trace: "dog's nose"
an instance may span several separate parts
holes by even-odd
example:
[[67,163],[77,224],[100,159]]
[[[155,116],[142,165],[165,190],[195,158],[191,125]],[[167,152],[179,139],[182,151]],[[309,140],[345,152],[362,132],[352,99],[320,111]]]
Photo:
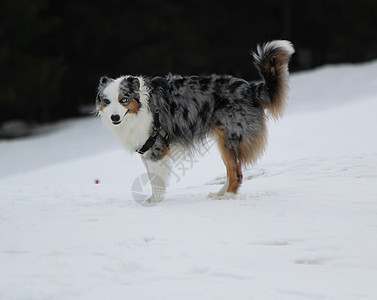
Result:
[[119,122],[120,118],[120,116],[118,114],[114,115],[116,114],[112,115],[111,116],[111,120],[114,122]]

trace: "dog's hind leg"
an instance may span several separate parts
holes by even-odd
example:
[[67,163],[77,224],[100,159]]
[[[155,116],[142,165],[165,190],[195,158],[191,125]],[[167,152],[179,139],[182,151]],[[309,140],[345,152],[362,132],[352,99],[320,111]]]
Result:
[[157,203],[162,201],[165,194],[168,178],[170,170],[170,162],[168,157],[164,157],[164,158],[158,161],[153,161],[149,160],[142,156],[141,157],[144,165],[146,169],[151,186],[152,191],[152,195],[146,200],[146,202],[153,203]]
[[226,146],[226,140],[224,131],[220,129],[216,131],[218,138],[218,144],[224,164],[225,164],[227,172],[227,180],[223,187],[219,191],[216,195],[210,194],[210,197],[213,196],[220,199],[234,198],[242,182],[243,175],[242,174],[241,163],[238,158],[236,150],[230,149]]

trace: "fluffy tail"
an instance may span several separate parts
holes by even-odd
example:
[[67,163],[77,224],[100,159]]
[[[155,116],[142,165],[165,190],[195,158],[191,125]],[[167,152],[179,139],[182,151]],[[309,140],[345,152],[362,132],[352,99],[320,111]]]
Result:
[[283,113],[286,105],[286,101],[288,94],[288,63],[292,55],[295,51],[292,44],[288,41],[284,40],[277,40],[265,43],[262,46],[258,45],[256,52],[253,53],[254,63],[260,74],[264,80],[263,84],[259,86],[264,91],[258,91],[260,96],[255,98],[265,107],[274,119],[278,119]]

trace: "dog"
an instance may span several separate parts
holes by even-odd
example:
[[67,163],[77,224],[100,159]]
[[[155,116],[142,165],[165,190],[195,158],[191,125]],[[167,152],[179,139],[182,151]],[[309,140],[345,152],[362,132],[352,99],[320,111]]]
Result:
[[[256,51],[252,53],[254,63],[262,79],[262,82],[253,82],[227,75],[191,76],[168,75],[164,77],[124,76],[114,79],[105,76],[100,79],[96,101],[96,110],[100,118],[121,142],[126,149],[140,154],[150,179],[157,174],[165,183],[169,174],[168,160],[174,147],[188,150],[193,153],[204,144],[208,137],[215,137],[227,172],[226,184],[216,193],[209,195],[221,199],[234,198],[242,182],[242,166],[253,164],[263,153],[266,145],[267,135],[266,122],[269,116],[276,120],[282,116],[288,95],[288,62],[295,51],[291,42],[284,40],[275,40],[257,46]],[[162,201],[152,186],[152,194],[148,201]]]

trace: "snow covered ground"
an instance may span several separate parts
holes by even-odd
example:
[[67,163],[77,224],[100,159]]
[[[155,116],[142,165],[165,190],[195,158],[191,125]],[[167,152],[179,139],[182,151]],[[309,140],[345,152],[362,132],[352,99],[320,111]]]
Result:
[[[291,97],[286,114],[277,124],[271,121],[269,149],[257,165],[244,172],[245,179],[238,198],[233,200],[214,200],[207,198],[207,194],[218,190],[223,182],[225,169],[215,147],[208,146],[210,152],[191,159],[177,159],[168,191],[162,203],[152,207],[139,206],[133,199],[131,192],[132,182],[145,171],[137,156],[126,153],[96,119],[90,118],[66,121],[46,128],[42,135],[11,141],[0,141],[0,299],[377,299],[377,61],[358,65],[329,66],[291,75]],[[97,178],[101,184],[93,184]]]

